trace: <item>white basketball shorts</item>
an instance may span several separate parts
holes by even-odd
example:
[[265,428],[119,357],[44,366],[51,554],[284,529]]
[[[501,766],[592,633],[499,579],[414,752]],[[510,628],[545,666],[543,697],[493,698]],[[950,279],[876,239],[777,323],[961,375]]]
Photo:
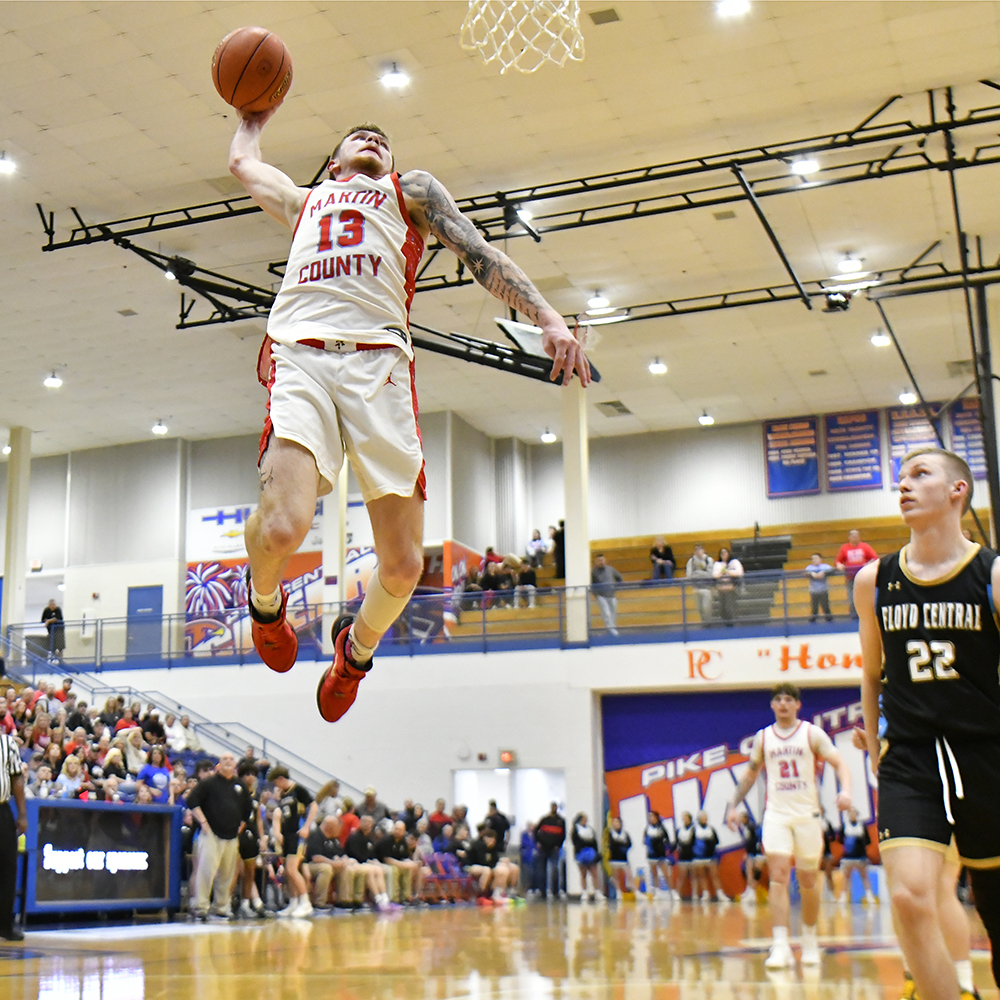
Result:
[[386,495],[411,496],[415,490],[426,500],[424,464],[412,360],[398,347],[346,343],[334,350],[298,344],[292,346],[271,342],[268,413],[260,443],[260,459],[264,456],[271,435],[298,443],[312,453],[322,480],[320,495],[329,492],[340,473],[346,452],[366,503]]
[[805,869],[817,869],[823,853],[823,831],[820,819],[816,817],[803,817],[787,816],[765,809],[761,833],[761,839],[765,855],[781,855],[794,857],[797,867]]

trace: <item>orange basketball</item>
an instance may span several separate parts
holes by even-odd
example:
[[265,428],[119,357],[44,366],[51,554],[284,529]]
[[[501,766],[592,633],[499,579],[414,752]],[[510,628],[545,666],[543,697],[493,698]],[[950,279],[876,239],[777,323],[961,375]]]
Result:
[[278,36],[261,27],[242,27],[228,34],[220,43],[212,58],[212,77],[216,90],[226,102],[242,112],[258,112],[279,105],[288,93],[292,78],[292,64],[289,51]]

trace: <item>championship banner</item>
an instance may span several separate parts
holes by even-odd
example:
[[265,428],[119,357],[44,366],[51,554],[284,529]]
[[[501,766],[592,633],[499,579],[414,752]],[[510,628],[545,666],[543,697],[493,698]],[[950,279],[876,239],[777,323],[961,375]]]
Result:
[[881,489],[883,480],[881,440],[878,410],[826,415],[825,424],[826,488],[830,492],[865,489]]
[[951,410],[952,450],[967,462],[975,480],[987,479],[986,459],[982,425],[978,399],[969,399],[965,398],[958,401]]
[[[903,457],[915,448],[923,446],[940,446],[935,430],[920,407],[911,406],[888,409],[891,476],[893,489],[899,486],[899,468]],[[929,408],[935,412],[940,409],[940,404],[930,403]]]
[[[647,866],[643,836],[649,809],[658,811],[673,840],[681,814],[705,811],[719,838],[719,872],[723,891],[735,898],[746,885],[740,867],[744,854],[741,838],[724,824],[726,807],[747,768],[754,733],[774,722],[767,690],[693,693],[603,695],[602,717],[605,782],[612,817],[619,815],[633,842],[629,858],[633,870]],[[861,704],[856,689],[812,687],[803,689],[800,718],[823,727],[850,768],[853,801],[876,844],[875,816],[866,754],[853,747],[851,730],[862,722]],[[834,828],[842,825],[836,809],[836,777],[832,767],[823,764],[817,779],[821,807]],[[764,798],[762,776],[744,801],[749,813],[760,826]]]
[[767,496],[771,498],[819,493],[818,422],[816,417],[811,416],[778,421],[765,421],[764,427],[767,479]]

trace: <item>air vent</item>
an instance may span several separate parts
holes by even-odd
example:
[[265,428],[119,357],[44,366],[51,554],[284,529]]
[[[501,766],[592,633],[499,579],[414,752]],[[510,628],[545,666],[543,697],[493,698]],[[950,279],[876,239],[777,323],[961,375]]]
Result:
[[948,376],[953,378],[966,376],[971,378],[975,373],[974,362],[970,359],[964,359],[946,362],[946,367]]
[[632,411],[620,400],[614,400],[596,404],[596,408],[604,415],[610,418],[622,416],[631,415]]
[[620,21],[620,16],[614,8],[609,8],[588,13],[594,25],[601,25]]
[[809,376],[814,377],[824,376],[828,374],[828,371],[824,369],[818,369],[816,370],[811,370],[808,372]]
[[119,315],[126,317],[132,317],[137,315],[137,312],[128,307],[124,309],[118,310]]
[[714,218],[718,221],[725,221],[737,218],[734,210],[724,210],[712,213]]

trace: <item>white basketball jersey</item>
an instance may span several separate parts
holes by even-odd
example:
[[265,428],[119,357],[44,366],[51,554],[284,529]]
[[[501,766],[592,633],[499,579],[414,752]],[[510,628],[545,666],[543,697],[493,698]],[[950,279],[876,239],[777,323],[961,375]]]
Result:
[[408,319],[418,264],[424,249],[423,239],[409,219],[396,173],[375,180],[359,173],[343,179],[323,181],[309,193],[295,227],[285,275],[268,320],[267,333],[275,341],[289,345],[305,340],[329,343],[340,341],[399,346],[412,358]]
[[787,736],[780,736],[773,725],[761,731],[763,757],[766,775],[766,812],[793,818],[807,818],[819,815],[820,809],[816,777],[817,758],[812,746],[816,741],[812,731],[815,727],[811,723],[799,721],[797,727]]

